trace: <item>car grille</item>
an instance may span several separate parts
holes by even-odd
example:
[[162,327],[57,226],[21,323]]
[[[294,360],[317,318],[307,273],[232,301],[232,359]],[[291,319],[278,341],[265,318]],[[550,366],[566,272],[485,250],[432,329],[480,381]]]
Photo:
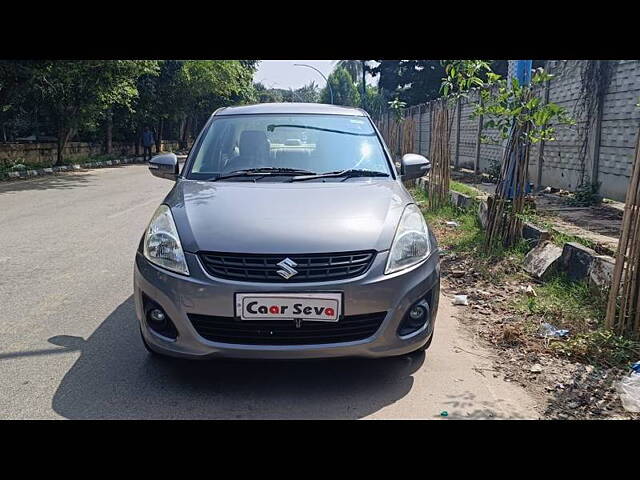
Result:
[[[358,251],[352,252],[321,254],[281,255],[242,254],[222,253],[200,253],[199,256],[206,271],[212,276],[232,280],[277,283],[310,282],[319,282],[344,279],[355,277],[365,273],[370,266],[375,255],[375,251]],[[296,264],[294,268],[297,273],[288,279],[283,278],[277,271],[282,269],[277,264],[286,258],[291,259]]]
[[341,343],[366,339],[376,333],[385,317],[387,312],[380,312],[370,314],[345,316],[337,322],[302,321],[298,329],[294,320],[280,320],[248,321],[236,319],[232,317],[223,317],[189,314],[189,319],[199,335],[210,341],[234,344],[265,345],[299,345]]

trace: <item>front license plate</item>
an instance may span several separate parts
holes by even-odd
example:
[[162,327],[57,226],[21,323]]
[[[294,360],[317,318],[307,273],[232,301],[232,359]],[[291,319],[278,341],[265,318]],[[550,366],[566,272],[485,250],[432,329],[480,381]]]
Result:
[[342,293],[307,293],[281,294],[237,293],[236,298],[236,316],[243,320],[264,320],[297,319],[332,322],[338,321],[340,316]]

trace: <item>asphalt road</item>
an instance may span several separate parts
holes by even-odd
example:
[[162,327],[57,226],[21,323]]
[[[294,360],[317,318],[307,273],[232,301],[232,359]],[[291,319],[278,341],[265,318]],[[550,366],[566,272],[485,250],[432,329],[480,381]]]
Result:
[[538,418],[539,404],[519,387],[492,376],[489,352],[476,345],[454,319],[455,309],[448,298],[442,297],[434,341],[428,353],[380,360],[348,360],[277,362],[157,360],[146,353],[138,335],[132,296],[132,274],[134,254],[141,235],[154,210],[172,184],[151,176],[144,165],[134,165],[0,184],[0,390],[0,419],[101,419],[110,418],[199,419],[279,419],[438,418],[445,409],[451,418]]

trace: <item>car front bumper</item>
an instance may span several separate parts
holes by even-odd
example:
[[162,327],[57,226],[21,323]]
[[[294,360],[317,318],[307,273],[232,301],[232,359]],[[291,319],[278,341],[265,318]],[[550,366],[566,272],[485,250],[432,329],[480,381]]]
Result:
[[[295,359],[345,357],[380,357],[400,355],[411,352],[423,346],[431,338],[437,313],[440,284],[439,254],[436,247],[428,259],[419,265],[388,275],[383,274],[389,251],[378,253],[368,271],[360,277],[341,281],[306,283],[264,283],[242,282],[213,278],[206,273],[196,255],[185,253],[191,275],[187,277],[166,271],[150,263],[139,251],[136,255],[134,277],[134,294],[137,317],[145,340],[154,351],[172,356],[203,359],[221,357],[255,359]],[[241,292],[262,293],[317,292],[343,291],[343,315],[359,315],[377,312],[387,312],[382,324],[372,336],[362,340],[340,343],[301,345],[250,345],[212,342],[199,335],[189,319],[188,314],[234,317],[234,294]],[[178,332],[175,340],[160,335],[148,327],[143,308],[143,294],[161,306],[173,322]],[[425,297],[430,298],[430,317],[422,328],[404,337],[397,335],[398,327],[412,305]]]

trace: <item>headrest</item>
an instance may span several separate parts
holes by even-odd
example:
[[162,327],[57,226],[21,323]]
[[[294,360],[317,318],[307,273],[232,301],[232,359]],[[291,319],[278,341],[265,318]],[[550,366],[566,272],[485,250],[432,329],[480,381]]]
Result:
[[265,132],[257,130],[246,130],[241,133],[239,143],[239,151],[241,156],[259,156],[266,155],[269,151],[269,144]]

